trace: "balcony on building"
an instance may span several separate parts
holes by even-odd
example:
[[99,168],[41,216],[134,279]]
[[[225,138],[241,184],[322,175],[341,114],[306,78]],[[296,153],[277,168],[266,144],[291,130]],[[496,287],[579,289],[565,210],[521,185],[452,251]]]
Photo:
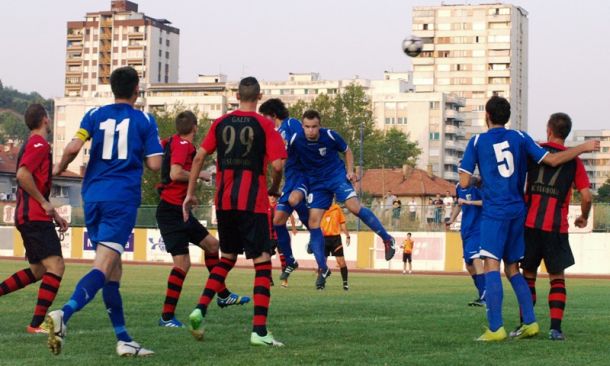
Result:
[[82,40],[83,36],[83,33],[81,29],[69,29],[67,35],[67,39],[70,40]]
[[459,180],[459,174],[456,172],[445,171],[444,170],[442,179],[443,178],[449,181],[456,182]]
[[132,31],[128,33],[128,38],[131,39],[144,39],[144,32],[139,32],[141,31],[135,32],[136,31]]

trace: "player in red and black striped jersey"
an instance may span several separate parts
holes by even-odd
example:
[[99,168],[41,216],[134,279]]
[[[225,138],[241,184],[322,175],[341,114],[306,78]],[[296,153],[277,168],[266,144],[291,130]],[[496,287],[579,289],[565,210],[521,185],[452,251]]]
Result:
[[[577,158],[556,167],[531,163],[528,169],[528,178],[526,196],[528,210],[525,225],[525,256],[521,264],[524,276],[530,288],[534,304],[536,300],[535,282],[538,268],[543,258],[547,269],[551,286],[548,298],[551,318],[551,327],[548,337],[553,340],[564,340],[561,325],[566,298],[564,270],[574,264],[574,258],[571,251],[568,238],[568,210],[573,186],[581,193],[581,216],[575,220],[576,227],[586,227],[592,201],[588,178],[581,159]],[[548,142],[540,145],[550,152],[556,152],[566,150],[564,142],[571,130],[572,123],[570,117],[563,113],[556,113],[550,116],[547,126]]]
[[[156,212],[156,219],[165,245],[166,251],[172,255],[174,266],[170,272],[162,314],[159,325],[163,327],[183,327],[182,323],[175,318],[175,309],[180,296],[184,281],[190,267],[189,242],[205,250],[204,258],[206,266],[210,272],[219,262],[219,242],[214,236],[210,235],[206,228],[189,212],[188,220],[184,222],[182,214],[182,204],[186,195],[191,167],[196,150],[192,142],[197,130],[197,117],[190,111],[185,111],[178,114],[175,122],[177,133],[162,142],[164,150],[163,161],[161,172],[161,182],[158,187],[161,199]],[[247,297],[242,297],[232,293],[224,287],[218,293],[217,303],[221,307],[232,305],[243,305],[251,300]],[[206,172],[201,172],[198,177],[208,181],[211,176]]]
[[59,227],[61,232],[65,232],[69,225],[55,210],[49,201],[51,182],[52,163],[50,146],[46,139],[50,131],[50,121],[46,111],[41,104],[31,104],[25,112],[25,121],[31,132],[30,137],[23,145],[18,155],[16,176],[18,185],[15,215],[15,224],[22,237],[27,259],[30,264],[29,268],[18,271],[0,283],[0,297],[42,279],[38,295],[38,300],[31,323],[26,329],[28,333],[49,333],[42,326],[48,308],[53,302],[59,287],[64,271],[64,265],[60,241],[53,222],[54,220]]
[[[220,264],[213,269],[196,309],[190,315],[190,331],[196,339],[203,339],[204,329],[203,320],[211,298],[222,286],[228,273],[233,267],[238,255],[245,252],[246,258],[253,259],[255,269],[253,330],[251,334],[250,343],[256,345],[282,346],[265,327],[270,298],[271,261],[270,256],[271,243],[267,217],[269,208],[268,194],[277,195],[282,174],[283,162],[287,155],[282,138],[276,130],[272,121],[255,112],[261,96],[259,83],[254,77],[248,77],[240,80],[237,95],[240,104],[238,110],[224,115],[214,121],[195,158],[192,165],[187,194],[183,206],[184,219],[188,220],[188,212],[197,201],[194,195],[197,177],[201,169],[206,156],[216,152],[216,193],[215,200],[222,257]],[[266,176],[268,162],[272,167],[272,182],[269,190],[267,189]]]

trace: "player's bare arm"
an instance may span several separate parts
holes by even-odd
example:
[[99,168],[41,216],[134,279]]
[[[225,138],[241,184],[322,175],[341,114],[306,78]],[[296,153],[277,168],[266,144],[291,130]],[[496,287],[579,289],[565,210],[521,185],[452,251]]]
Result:
[[585,188],[579,191],[581,195],[581,215],[576,219],[574,223],[576,227],[582,228],[586,227],[592,204],[592,196],[591,192],[589,188]]
[[62,157],[59,163],[55,165],[54,169],[52,174],[55,176],[59,175],[66,170],[68,166],[77,156],[85,142],[88,138],[88,136],[82,137],[78,136],[73,138],[64,149]]
[[351,242],[350,237],[349,231],[348,231],[346,223],[341,223],[340,225],[341,231],[345,234],[346,238],[346,245],[349,246]]
[[153,155],[145,158],[145,164],[148,169],[155,172],[159,171],[161,169],[162,161],[162,155]]
[[547,154],[542,161],[546,164],[555,167],[562,164],[574,159],[580,154],[589,152],[598,151],[600,148],[600,141],[596,140],[589,140],[577,146],[560,152],[552,153]]
[[170,177],[172,181],[181,182],[188,182],[190,177],[190,172],[183,169],[182,165],[178,164],[172,164],[170,168]]
[[42,207],[49,216],[53,216],[55,212],[54,208],[51,204],[42,194],[38,189],[36,185],[33,177],[31,173],[25,166],[21,166],[18,170],[16,174],[16,178],[18,183],[20,187],[24,190],[34,199],[41,204]]
[[[284,159],[275,159],[271,164],[272,168],[271,173],[272,182],[268,191],[270,195],[274,195],[279,196],[279,190],[283,172]],[[189,186],[190,188],[190,183]]]
[[198,150],[192,163],[190,172],[188,182],[187,194],[183,203],[183,218],[186,223],[189,217],[189,213],[192,207],[197,204],[197,199],[195,196],[195,191],[198,177],[201,172],[207,153],[203,148]]
[[354,172],[354,160],[353,153],[349,147],[348,147],[346,151],[345,152],[345,163],[346,167],[347,175],[346,174],[347,179],[353,182],[357,181],[358,179]]
[[459,174],[459,183],[462,188],[467,188],[470,186],[471,174],[464,171],[460,171]]

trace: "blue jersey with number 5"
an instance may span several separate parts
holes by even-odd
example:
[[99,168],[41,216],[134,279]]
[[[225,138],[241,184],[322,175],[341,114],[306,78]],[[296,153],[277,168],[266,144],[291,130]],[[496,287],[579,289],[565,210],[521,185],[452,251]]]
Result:
[[159,140],[157,125],[153,117],[138,110],[127,104],[120,103],[108,105],[88,111],[81,122],[79,134],[86,136],[91,140],[90,156],[83,181],[82,192],[83,199],[86,203],[108,201],[135,203],[139,205],[141,201],[141,183],[143,168],[143,161],[145,157],[162,154],[163,150]]
[[515,218],[524,213],[525,206],[524,197],[528,158],[540,163],[548,152],[537,144],[527,133],[515,130],[509,130],[503,127],[491,129],[487,132],[480,135],[473,136],[469,142],[460,165],[460,170],[472,175],[477,165],[482,178],[483,216],[499,219],[510,219]]

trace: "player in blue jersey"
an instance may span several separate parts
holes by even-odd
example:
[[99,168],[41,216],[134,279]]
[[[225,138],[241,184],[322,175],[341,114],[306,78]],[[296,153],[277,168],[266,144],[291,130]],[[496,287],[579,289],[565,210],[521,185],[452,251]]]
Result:
[[504,128],[510,117],[510,104],[505,98],[494,96],[486,103],[486,122],[489,129],[486,133],[472,137],[467,146],[460,168],[460,185],[465,188],[470,187],[470,178],[477,166],[484,183],[482,190],[483,202],[481,225],[481,257],[484,261],[487,313],[489,329],[477,339],[483,341],[498,341],[507,338],[507,334],[503,326],[502,313],[503,292],[499,269],[501,259],[505,264],[505,272],[510,281],[519,303],[523,316],[523,324],[514,334],[515,338],[524,338],[536,335],[540,330],[534,314],[532,299],[528,286],[518,269],[518,262],[524,257],[524,226],[526,211],[524,200],[524,190],[529,156],[534,162],[555,166],[571,160],[582,153],[599,149],[599,141],[590,140],[574,148],[556,153],[550,153],[535,143],[527,133],[515,130],[509,130]]
[[[362,206],[352,185],[358,179],[354,171],[353,154],[344,140],[339,134],[332,130],[321,127],[321,117],[318,111],[308,110],[303,113],[303,132],[294,133],[289,140],[289,148],[295,150],[304,167],[309,186],[308,202],[309,206],[309,228],[311,236],[310,243],[319,268],[316,283],[316,289],[324,289],[326,280],[330,273],[326,260],[324,249],[324,239],[320,226],[324,212],[331,206],[334,197],[339,202],[345,202],[346,207],[382,238],[385,250],[385,260],[391,260],[395,253],[395,242],[393,237],[389,235],[376,216],[369,209]],[[345,154],[345,163],[339,158],[339,153]]]
[[458,205],[453,207],[448,226],[454,222],[461,210],[462,214],[460,230],[463,248],[463,256],[467,269],[473,280],[478,293],[478,298],[468,304],[471,306],[484,306],[485,277],[484,275],[483,262],[480,258],[480,222],[482,206],[482,199],[480,191],[476,186],[479,181],[474,175],[471,179],[471,186],[467,188],[462,188],[459,183],[456,186],[456,192],[458,199]]
[[112,72],[110,82],[116,103],[90,110],[86,113],[74,138],[65,148],[61,161],[54,169],[53,174],[57,175],[64,171],[77,155],[86,141],[91,140],[90,158],[83,181],[82,191],[86,227],[92,244],[96,251],[92,270],[80,279],[70,299],[61,310],[50,312],[46,319],[50,330],[48,344],[53,354],[59,354],[63,346],[67,323],[73,314],[81,309],[94,298],[101,288],[103,295],[103,300],[117,338],[116,352],[121,356],[146,356],[154,353],[142,347],[130,337],[126,329],[119,286],[122,273],[121,257],[136,221],[137,211],[141,201],[141,184],[144,162],[150,170],[158,171],[161,166],[163,149],[160,144],[157,126],[153,117],[133,108],[139,93],[139,77],[137,71],[130,67],[121,67]]
[[288,110],[280,99],[272,98],[261,104],[259,112],[275,122],[277,128],[287,146],[288,157],[284,167],[284,183],[281,195],[278,201],[273,219],[273,227],[277,235],[278,246],[286,259],[286,265],[280,276],[283,285],[287,284],[288,276],[299,266],[292,253],[290,234],[287,229],[286,224],[293,211],[296,211],[301,222],[308,226],[309,214],[304,199],[307,195],[308,191],[307,179],[300,161],[295,152],[290,146],[288,139],[298,133],[302,133],[303,129],[300,121],[294,118],[290,118]]

